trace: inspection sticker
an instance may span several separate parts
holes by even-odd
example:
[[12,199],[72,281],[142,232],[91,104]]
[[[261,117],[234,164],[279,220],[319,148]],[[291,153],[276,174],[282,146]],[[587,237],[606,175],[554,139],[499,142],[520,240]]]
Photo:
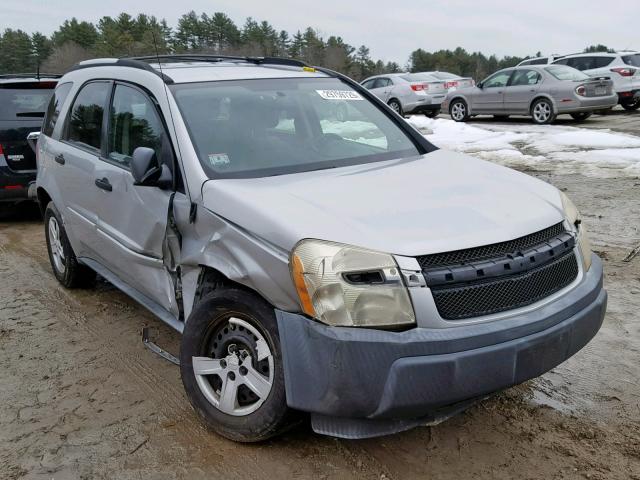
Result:
[[217,153],[215,154],[209,154],[208,157],[209,162],[212,167],[224,167],[230,165],[230,159],[226,153]]
[[349,90],[316,90],[317,93],[323,98],[327,100],[344,100],[348,101],[359,100],[363,100],[363,98],[358,92]]

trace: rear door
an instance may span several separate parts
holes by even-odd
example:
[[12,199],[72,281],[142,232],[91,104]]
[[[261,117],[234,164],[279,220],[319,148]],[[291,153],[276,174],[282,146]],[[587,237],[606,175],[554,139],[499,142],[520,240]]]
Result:
[[505,113],[522,114],[527,114],[529,109],[530,104],[539,89],[542,77],[540,73],[532,69],[515,69],[504,91],[504,109]]
[[482,84],[482,88],[475,92],[473,96],[472,104],[474,112],[483,113],[502,113],[504,109],[504,95],[507,84],[513,70],[509,69],[500,71],[487,78]]
[[55,178],[62,204],[57,207],[63,209],[64,220],[75,241],[74,248],[76,255],[96,258],[98,254],[96,243],[97,208],[99,200],[95,195],[94,172],[100,156],[103,144],[102,133],[107,103],[113,82],[105,81],[94,81],[86,84],[80,88],[69,111],[60,142],[47,142],[47,167]]
[[171,277],[164,264],[163,248],[166,234],[168,213],[173,191],[134,185],[130,169],[133,152],[138,147],[148,147],[155,150],[157,158],[173,168],[173,152],[164,122],[154,100],[143,90],[130,84],[116,83],[112,97],[106,135],[105,148],[91,179],[91,190],[96,199],[97,229],[97,242],[99,261],[118,277],[178,317],[178,311]]
[[20,82],[18,83],[0,83],[0,167],[8,168],[12,173],[33,173],[36,169],[36,156],[26,140],[29,133],[40,131],[43,118],[56,82]]

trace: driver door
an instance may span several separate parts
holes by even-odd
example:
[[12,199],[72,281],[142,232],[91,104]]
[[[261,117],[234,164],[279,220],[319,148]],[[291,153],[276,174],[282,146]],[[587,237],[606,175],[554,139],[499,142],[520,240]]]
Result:
[[155,150],[158,160],[173,164],[173,153],[160,113],[152,99],[143,91],[131,85],[115,83],[108,118],[106,147],[94,172],[94,185],[97,209],[97,250],[101,263],[114,274],[136,290],[152,299],[177,317],[179,312],[176,301],[173,280],[165,265],[164,254],[166,231],[172,191],[148,186],[136,186],[129,170],[133,152],[137,147],[148,147]]
[[478,89],[473,98],[473,111],[477,113],[494,113],[499,114],[504,111],[504,97],[505,89],[509,80],[513,70],[510,69],[497,72],[482,82],[482,88]]

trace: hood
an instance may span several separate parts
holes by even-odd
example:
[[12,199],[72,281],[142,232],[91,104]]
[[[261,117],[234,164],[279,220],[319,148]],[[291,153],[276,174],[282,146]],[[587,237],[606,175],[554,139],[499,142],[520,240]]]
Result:
[[443,150],[438,150],[417,158],[256,179],[230,179],[208,180],[203,186],[203,200],[205,208],[287,251],[303,238],[316,238],[349,244],[400,255],[413,256],[455,250],[506,241],[543,229],[564,220],[559,192],[552,186],[516,171],[461,154]]

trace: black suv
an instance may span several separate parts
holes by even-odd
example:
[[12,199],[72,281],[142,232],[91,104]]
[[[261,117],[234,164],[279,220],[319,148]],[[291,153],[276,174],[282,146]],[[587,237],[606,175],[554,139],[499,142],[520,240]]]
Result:
[[0,75],[0,208],[29,199],[28,190],[30,185],[36,181],[36,155],[27,141],[28,133],[40,131],[44,115],[52,93],[60,76],[52,75],[12,74],[14,75]]

